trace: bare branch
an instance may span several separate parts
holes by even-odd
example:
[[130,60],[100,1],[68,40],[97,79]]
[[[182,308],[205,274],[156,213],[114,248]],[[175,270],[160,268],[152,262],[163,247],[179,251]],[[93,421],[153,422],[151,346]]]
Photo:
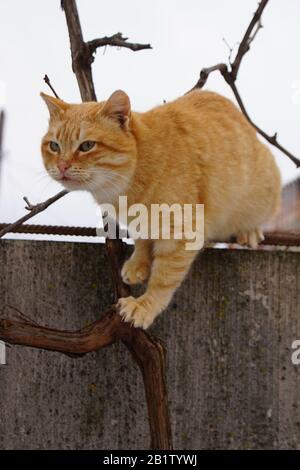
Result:
[[117,315],[114,314],[114,309],[112,308],[103,315],[100,320],[96,321],[91,325],[75,332],[62,331],[44,327],[26,320],[26,328],[23,320],[16,321],[10,318],[5,318],[0,320],[0,339],[7,341],[11,344],[16,344],[67,353],[80,354],[85,354],[111,344],[116,340],[116,336],[115,332],[120,321]]
[[145,44],[133,43],[127,42],[128,38],[123,37],[121,32],[114,35],[96,39],[87,42],[87,46],[88,46],[91,54],[94,54],[96,52],[97,48],[109,46],[113,46],[123,48],[127,48],[133,51],[138,51],[148,49],[152,49],[151,44]]
[[[91,60],[86,60],[86,56],[78,55],[78,51],[86,50],[87,45],[84,41],[81,28],[77,7],[75,0],[62,0],[62,5],[65,13],[69,34],[72,57],[72,66],[80,89],[81,95],[83,101],[95,101],[97,100],[92,77]],[[114,261],[111,265],[116,292],[118,298],[123,296],[129,295],[129,291],[128,286],[123,283],[120,274],[120,267],[123,263],[123,256],[120,260],[119,255],[123,253],[122,240],[117,239],[113,240],[106,239],[106,246],[109,259]]]
[[76,76],[80,91],[82,100],[85,101],[96,101],[96,96],[93,82],[91,65],[93,61],[93,57],[87,45],[84,41],[80,22],[77,7],[75,0],[61,0],[61,6],[65,13],[68,30],[69,34],[72,60],[72,69]]
[[234,46],[230,46],[230,45],[226,39],[227,38],[223,38],[223,41],[224,43],[227,47],[229,52],[228,61],[230,64],[231,62],[231,60],[234,48],[232,47]]
[[46,74],[43,79],[48,86],[51,90],[56,98],[59,99],[59,97],[52,85],[50,80],[47,74]]
[[55,202],[67,194],[68,194],[68,190],[62,190],[62,191],[45,201],[34,206],[30,204],[27,198],[23,198],[27,204],[26,209],[30,211],[30,213],[17,220],[17,221],[7,226],[0,231],[0,239],[6,234],[15,230],[19,227],[25,222],[46,209]]
[[263,137],[271,144],[283,153],[298,167],[300,167],[300,160],[278,142],[277,137],[277,132],[273,135],[269,135],[253,122],[248,113],[241,97],[235,84],[240,66],[243,58],[250,48],[251,43],[255,38],[259,30],[262,28],[261,19],[262,14],[269,0],[262,0],[259,5],[248,27],[239,47],[235,58],[229,69],[228,65],[224,63],[220,63],[208,68],[203,68],[200,73],[200,77],[197,83],[190,91],[203,88],[210,74],[215,71],[219,71],[232,90],[241,110],[249,122],[256,130]]
[[196,89],[200,89],[204,87],[211,72],[218,71],[223,74],[227,69],[227,65],[224,63],[220,63],[213,66],[207,68],[203,68],[200,73],[200,77],[198,81],[194,87],[190,90],[186,93],[188,93]]
[[269,0],[261,0],[255,13],[246,31],[238,49],[237,54],[231,66],[232,79],[235,81],[243,58],[244,56],[250,49],[251,42],[253,41],[257,34],[258,30],[262,28],[261,22],[261,18],[264,10],[267,5]]
[[263,27],[263,25],[261,21],[261,18],[260,18],[253,33],[249,39],[248,43],[249,47],[251,43],[255,38],[260,29],[264,28]]
[[278,149],[283,153],[295,164],[297,168],[300,167],[300,160],[278,142],[277,138],[278,134],[277,132],[272,135],[269,135],[263,130],[253,122],[248,113],[242,100],[235,83],[231,81],[229,76],[227,79],[225,78],[230,87],[231,87],[237,101],[243,113],[248,120],[260,135],[264,137],[268,142]]
[[150,44],[145,44],[131,43],[127,42],[128,38],[124,38],[121,33],[117,33],[112,36],[97,39],[86,42],[84,41],[81,27],[77,8],[75,0],[61,0],[61,6],[65,13],[69,33],[72,59],[72,67],[77,79],[80,90],[82,101],[96,101],[96,96],[93,83],[91,64],[94,62],[94,54],[98,47],[113,46],[127,48],[131,49],[133,51],[137,51],[145,49],[151,49]]
[[[54,196],[43,202],[35,205],[32,205],[29,201],[27,197],[23,197],[26,204],[25,209],[29,211],[30,213],[17,220],[17,221],[11,224],[1,224],[2,228],[0,231],[0,238],[2,238],[5,234],[14,232],[15,234],[21,226],[27,221],[39,213],[47,209],[51,205],[62,197],[69,193],[67,190],[63,190]],[[46,74],[43,79],[50,88],[55,96],[55,97],[59,99],[59,97],[52,85],[48,76]],[[1,112],[0,117],[0,143],[2,139],[1,130],[1,116],[3,112]],[[1,147],[0,149],[0,161],[1,159]]]

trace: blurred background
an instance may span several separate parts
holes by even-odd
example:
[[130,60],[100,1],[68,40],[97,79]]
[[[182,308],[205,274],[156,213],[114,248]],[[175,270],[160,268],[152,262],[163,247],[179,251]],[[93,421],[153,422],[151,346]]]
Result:
[[[98,49],[93,67],[94,82],[99,101],[105,99],[116,89],[121,88],[129,94],[134,111],[142,111],[182,95],[196,83],[201,68],[227,60],[229,53],[228,44],[236,49],[257,6],[257,0],[209,0],[163,0],[134,0],[109,2],[102,0],[77,0],[85,41],[120,32],[132,42],[150,43],[154,49],[136,52],[116,48]],[[0,222],[11,222],[25,214],[23,196],[27,196],[32,203],[40,202],[57,193],[62,188],[48,177],[43,167],[40,151],[40,141],[47,128],[48,112],[39,95],[40,91],[51,93],[43,81],[43,75],[48,74],[57,93],[66,101],[79,102],[80,97],[75,77],[72,72],[68,33],[59,0],[0,0],[0,109],[5,110],[5,121],[0,189]],[[263,15],[263,26],[242,63],[237,84],[250,115],[257,124],[271,135],[277,131],[279,142],[300,159],[299,123],[300,119],[300,77],[299,40],[300,0],[271,0]],[[71,193],[29,222],[36,224],[90,226],[95,227],[98,222],[99,212],[90,195],[83,192]],[[288,202],[289,220],[299,217],[299,185],[297,181],[299,171],[287,157],[272,147],[285,184],[289,184],[284,199]],[[216,91],[234,100],[232,92],[217,72],[210,76],[205,88]],[[36,238],[39,236],[11,234],[10,238]]]

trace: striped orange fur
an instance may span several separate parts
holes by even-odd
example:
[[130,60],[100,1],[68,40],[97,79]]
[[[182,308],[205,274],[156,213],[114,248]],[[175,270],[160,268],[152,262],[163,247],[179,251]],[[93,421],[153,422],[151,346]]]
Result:
[[[232,102],[216,93],[196,90],[174,101],[157,107],[145,113],[131,112],[129,97],[122,91],[115,92],[106,102],[96,103],[70,104],[42,94],[50,112],[49,129],[42,142],[42,152],[45,166],[51,176],[62,183],[69,190],[83,189],[90,191],[99,205],[106,202],[116,204],[119,195],[127,195],[129,204],[142,203],[148,208],[153,204],[205,204],[205,240],[225,240],[235,234],[241,243],[246,243],[255,248],[262,237],[261,226],[275,214],[280,204],[280,176],[272,154],[258,139],[255,131]],[[137,298],[129,297],[118,300],[119,310],[124,319],[137,327],[147,328],[167,305],[188,271],[197,252],[185,250],[184,240],[135,240],[135,252],[123,266],[122,275],[125,282],[133,284],[149,280],[144,294]],[[95,142],[93,148],[86,152],[79,151],[80,144],[86,141]],[[59,151],[52,151],[49,146],[52,140],[59,146]]]

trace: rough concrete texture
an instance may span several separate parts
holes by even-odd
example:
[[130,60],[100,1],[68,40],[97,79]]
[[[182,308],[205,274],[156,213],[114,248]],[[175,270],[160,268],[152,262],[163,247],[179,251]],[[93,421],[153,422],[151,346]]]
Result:
[[[177,293],[169,309],[157,321],[151,331],[165,342],[168,352],[167,361],[169,396],[175,449],[235,449],[300,448],[300,367],[291,364],[291,343],[300,337],[299,305],[300,287],[300,257],[297,253],[273,251],[238,251],[208,250],[199,257],[185,282]],[[57,353],[15,346],[8,349],[8,365],[0,367],[0,449],[140,449],[149,447],[149,434],[141,375],[124,346],[118,344],[76,360]],[[95,244],[84,244],[28,241],[2,241],[0,245],[0,275],[1,316],[10,314],[10,304],[38,321],[53,327],[75,329],[93,320],[112,301],[111,284],[103,247]]]

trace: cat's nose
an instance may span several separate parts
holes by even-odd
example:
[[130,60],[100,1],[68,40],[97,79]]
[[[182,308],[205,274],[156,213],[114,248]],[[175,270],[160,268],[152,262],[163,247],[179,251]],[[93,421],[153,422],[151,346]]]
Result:
[[72,163],[63,160],[59,160],[57,164],[57,166],[61,174],[64,175],[66,171],[70,168],[71,164]]

